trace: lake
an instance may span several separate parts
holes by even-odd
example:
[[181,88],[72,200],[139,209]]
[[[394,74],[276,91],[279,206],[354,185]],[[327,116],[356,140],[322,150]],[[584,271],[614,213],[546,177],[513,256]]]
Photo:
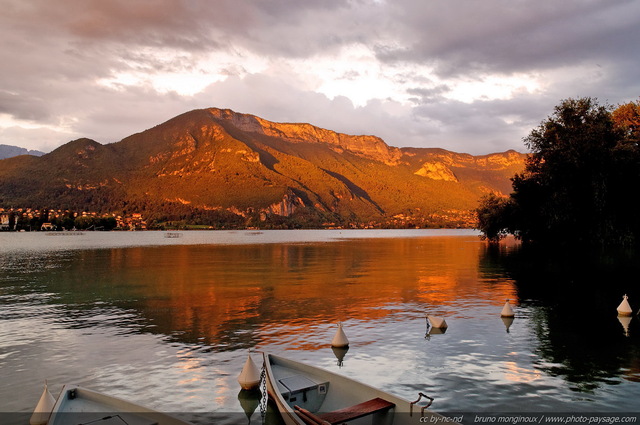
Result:
[[[0,233],[0,413],[1,424],[26,424],[47,379],[51,392],[56,396],[64,383],[75,383],[163,411],[184,414],[197,423],[261,423],[258,397],[242,393],[236,380],[250,350],[267,351],[328,369],[412,400],[422,391],[435,398],[432,409],[445,414],[464,416],[464,423],[476,423],[478,414],[574,412],[639,416],[640,408],[640,317],[634,316],[628,324],[619,321],[615,310],[626,292],[635,313],[640,307],[637,254],[573,258],[531,256],[510,239],[497,248],[488,246],[471,230],[298,230],[294,231],[247,231],[32,233]],[[346,353],[332,350],[330,343],[340,321],[351,344]],[[449,326],[445,333],[427,332],[426,314],[445,317]],[[516,310],[512,322],[499,316],[507,298]],[[253,351],[252,358],[261,365],[261,354]]]

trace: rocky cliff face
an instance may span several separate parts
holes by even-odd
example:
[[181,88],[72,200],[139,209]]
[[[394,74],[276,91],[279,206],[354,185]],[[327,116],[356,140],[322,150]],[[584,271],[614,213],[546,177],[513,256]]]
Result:
[[414,174],[435,180],[441,180],[446,181],[457,182],[458,180],[455,175],[452,171],[445,163],[439,162],[425,162],[419,170],[414,173]]
[[299,207],[305,207],[304,201],[292,191],[290,189],[283,197],[280,201],[269,206],[261,211],[262,213],[267,214],[272,214],[285,217],[289,217],[293,215]]
[[363,135],[357,136],[343,134],[304,123],[276,123],[251,115],[236,113],[230,110],[213,108],[208,110],[215,119],[227,121],[242,131],[257,133],[283,140],[292,143],[320,143],[329,145],[332,149],[339,153],[348,150],[365,157],[379,161],[389,165],[397,165],[402,156],[400,149],[388,146],[380,137]]

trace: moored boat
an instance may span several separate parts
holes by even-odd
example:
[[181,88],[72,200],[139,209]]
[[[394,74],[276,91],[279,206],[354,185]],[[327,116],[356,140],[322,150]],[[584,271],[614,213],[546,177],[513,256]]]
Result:
[[421,393],[417,394],[418,400],[411,402],[368,385],[323,369],[270,354],[264,353],[268,396],[274,400],[286,425],[331,425],[354,421],[359,424],[382,425],[414,424],[443,422],[454,423],[451,419],[427,409],[433,399]]
[[129,425],[191,425],[190,423],[164,413],[132,403],[128,401],[107,395],[75,385],[65,385],[62,389],[48,418],[47,425],[93,424],[98,425],[121,425],[125,423]]

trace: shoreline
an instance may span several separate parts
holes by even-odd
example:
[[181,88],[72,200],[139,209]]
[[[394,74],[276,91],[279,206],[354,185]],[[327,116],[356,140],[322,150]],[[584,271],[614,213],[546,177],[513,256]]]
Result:
[[[321,243],[336,242],[352,239],[383,238],[455,237],[479,237],[480,231],[473,229],[348,229],[344,230],[314,229],[298,229],[294,230],[201,230],[179,231],[98,232],[0,232],[0,253],[22,252],[61,251],[84,249],[99,249],[178,245],[233,245],[295,243]],[[38,242],[35,249],[34,242]]]

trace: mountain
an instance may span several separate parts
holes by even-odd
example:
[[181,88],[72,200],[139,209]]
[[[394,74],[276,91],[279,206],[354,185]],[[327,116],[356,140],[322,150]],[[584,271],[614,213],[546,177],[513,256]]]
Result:
[[476,156],[432,148],[400,148],[389,146],[379,137],[345,135],[308,124],[274,123],[255,116],[222,109],[211,108],[187,112],[153,128],[130,136],[116,143],[104,145],[89,139],[74,140],[41,157],[20,156],[0,161],[0,207],[15,206],[142,214],[148,220],[159,221],[176,220],[220,226],[284,227],[334,225],[433,226],[468,224],[481,195],[491,192],[507,194],[511,190],[510,177],[523,169],[525,155],[514,151]]
[[0,159],[3,159],[21,155],[28,155],[41,156],[45,153],[35,150],[28,150],[24,148],[2,144],[0,144]]

